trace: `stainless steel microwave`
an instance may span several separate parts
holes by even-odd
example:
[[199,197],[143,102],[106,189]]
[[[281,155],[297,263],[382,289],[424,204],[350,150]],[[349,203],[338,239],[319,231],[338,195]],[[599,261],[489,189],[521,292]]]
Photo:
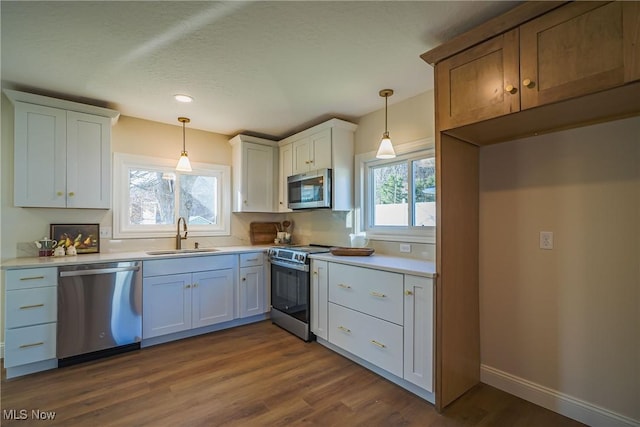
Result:
[[321,169],[287,177],[288,207],[293,210],[302,209],[332,208],[331,199],[332,201],[331,187],[332,169]]

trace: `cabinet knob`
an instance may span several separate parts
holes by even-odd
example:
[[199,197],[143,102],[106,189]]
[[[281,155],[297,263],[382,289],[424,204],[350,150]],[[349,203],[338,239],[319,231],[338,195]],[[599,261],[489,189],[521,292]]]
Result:
[[199,284],[195,283],[191,286],[194,288],[198,287],[198,285]]
[[319,274],[317,273],[319,272],[315,271],[312,273],[317,276]]
[[409,290],[406,290],[405,293],[405,295],[409,296],[413,295],[413,292]]
[[528,79],[524,79],[522,82],[523,87],[532,88],[536,85],[535,84],[532,80]]
[[190,286],[192,285],[188,284],[184,287],[188,289],[192,287]]
[[59,191],[55,194],[58,196],[62,196],[64,193],[60,191]]
[[247,200],[244,200],[243,203],[246,204],[247,204]]
[[76,194],[74,192],[69,192],[69,197],[72,197]]
[[244,277],[243,276],[242,281],[246,281],[246,277]]
[[505,87],[505,91],[511,94],[515,94],[517,91],[517,89],[512,85],[510,84]]

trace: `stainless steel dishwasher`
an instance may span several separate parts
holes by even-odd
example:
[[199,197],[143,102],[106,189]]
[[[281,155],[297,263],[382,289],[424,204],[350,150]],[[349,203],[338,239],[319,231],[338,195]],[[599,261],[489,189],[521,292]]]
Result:
[[119,262],[67,266],[59,267],[58,298],[57,350],[58,366],[64,366],[139,348],[142,335],[142,278],[140,261]]

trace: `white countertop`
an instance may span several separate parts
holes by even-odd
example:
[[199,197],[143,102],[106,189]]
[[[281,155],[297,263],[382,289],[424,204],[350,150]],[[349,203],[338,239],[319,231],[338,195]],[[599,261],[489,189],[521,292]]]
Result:
[[150,255],[145,251],[87,254],[83,254],[72,256],[52,257],[24,257],[11,259],[2,262],[2,270],[41,267],[55,267],[66,265],[137,260],[152,260],[181,257],[206,256],[211,256],[261,251],[266,251],[271,245],[259,245],[257,246],[238,246],[216,247],[217,251],[213,252],[203,252],[176,254]]
[[436,274],[435,262],[431,261],[377,254],[373,254],[369,256],[338,256],[327,253],[309,255],[313,259],[323,260],[350,265],[378,269],[405,274],[434,278]]

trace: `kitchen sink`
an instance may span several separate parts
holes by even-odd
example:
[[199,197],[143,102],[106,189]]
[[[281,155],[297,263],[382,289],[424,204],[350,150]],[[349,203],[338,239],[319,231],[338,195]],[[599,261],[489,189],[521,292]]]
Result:
[[205,253],[209,253],[219,251],[219,249],[209,248],[197,249],[183,249],[163,250],[147,251],[146,253],[149,255],[161,255],[182,254],[190,254]]

